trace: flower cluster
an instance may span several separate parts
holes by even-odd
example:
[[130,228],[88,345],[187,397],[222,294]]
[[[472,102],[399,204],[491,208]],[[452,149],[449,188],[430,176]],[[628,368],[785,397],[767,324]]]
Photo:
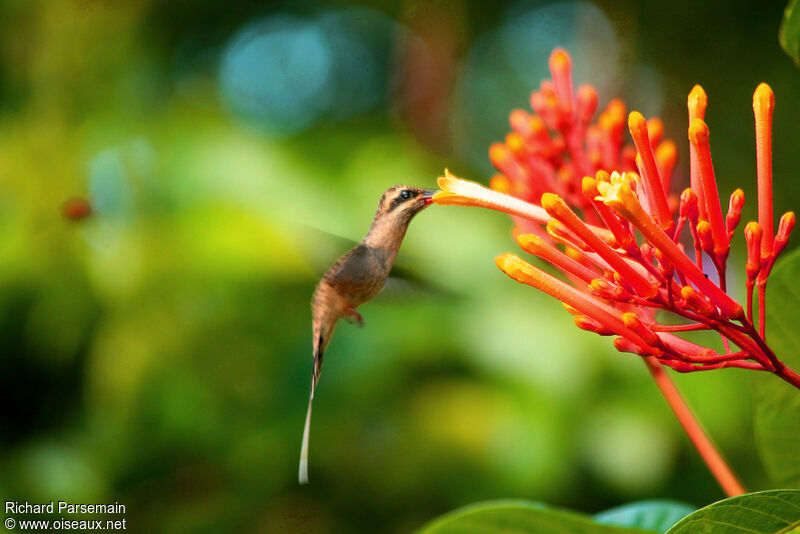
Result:
[[[491,179],[491,190],[448,174],[439,180],[441,191],[433,198],[436,203],[484,206],[511,214],[515,222],[514,236],[522,249],[547,261],[564,275],[564,279],[553,276],[511,253],[502,254],[494,260],[500,269],[517,281],[536,287],[561,301],[581,329],[614,336],[616,349],[653,358],[680,372],[732,367],[771,371],[800,388],[800,375],[785,367],[765,343],[764,306],[766,281],[776,258],[785,247],[796,218],[792,212],[783,215],[773,235],[771,151],[771,124],[775,98],[767,84],[758,85],[753,98],[757,147],[758,219],[744,226],[747,249],[747,309],[726,293],[726,268],[732,237],[739,223],[745,199],[739,188],[731,194],[727,212],[723,215],[711,157],[708,128],[703,119],[708,100],[702,88],[695,85],[688,97],[691,186],[678,195],[670,194],[672,173],[678,155],[675,143],[662,139],[663,126],[659,118],[647,120],[636,110],[627,115],[627,127],[634,145],[625,144],[626,108],[621,100],[612,100],[593,122],[599,101],[595,89],[585,85],[573,91],[569,54],[556,49],[550,57],[551,78],[530,96],[534,114],[519,109],[510,113],[511,134],[489,149],[491,160],[500,173]],[[721,352],[687,341],[679,333],[709,329],[720,333],[726,350]],[[758,288],[758,330],[753,315],[753,291]],[[707,256],[717,275],[710,277],[704,270],[703,255]],[[680,317],[680,321],[661,322],[660,310]]]

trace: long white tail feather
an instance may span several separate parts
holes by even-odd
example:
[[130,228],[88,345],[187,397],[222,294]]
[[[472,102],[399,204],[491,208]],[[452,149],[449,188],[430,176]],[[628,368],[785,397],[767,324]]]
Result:
[[310,394],[307,412],[303,434],[299,467],[299,482],[301,485],[308,484],[308,457],[309,443],[310,425],[312,410],[313,397],[314,389],[312,384],[312,389]]

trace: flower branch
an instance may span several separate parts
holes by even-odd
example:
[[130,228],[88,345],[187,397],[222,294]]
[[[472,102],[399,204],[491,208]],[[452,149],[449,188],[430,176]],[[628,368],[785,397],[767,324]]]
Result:
[[[663,139],[663,124],[634,111],[627,115],[627,125],[634,145],[624,144],[625,104],[613,99],[592,123],[599,99],[591,85],[573,91],[569,55],[557,49],[550,58],[552,81],[546,79],[530,98],[535,114],[515,109],[510,116],[511,134],[490,148],[489,157],[500,173],[491,179],[491,190],[445,173],[433,202],[484,207],[509,213],[515,222],[514,234],[522,249],[549,262],[565,276],[567,282],[545,273],[514,254],[498,255],[496,265],[514,279],[540,289],[564,303],[579,328],[616,337],[614,344],[618,350],[642,355],[651,370],[660,363],[681,373],[729,368],[768,371],[800,389],[800,375],[785,366],[766,344],[765,303],[767,279],[776,259],[786,245],[796,220],[792,211],[783,215],[773,235],[771,151],[771,131],[774,96],[766,84],[758,85],[753,100],[757,146],[758,219],[743,226],[747,250],[746,307],[729,295],[726,280],[731,241],[739,224],[746,196],[739,188],[730,195],[727,212],[723,215],[711,154],[709,129],[704,120],[708,97],[699,85],[693,88],[687,100],[691,187],[676,195],[670,191],[678,151],[672,141]],[[720,334],[725,349],[721,352],[689,342],[679,335],[696,330],[714,330]],[[687,418],[659,373],[654,378],[696,445],[698,424],[684,424]],[[658,312],[667,312],[683,320],[683,324],[664,324],[658,320]],[[729,493],[736,490],[731,473],[718,478]],[[714,279],[704,269],[703,254],[714,267]],[[758,321],[754,317],[753,293],[758,299]],[[706,460],[717,465],[721,458]]]

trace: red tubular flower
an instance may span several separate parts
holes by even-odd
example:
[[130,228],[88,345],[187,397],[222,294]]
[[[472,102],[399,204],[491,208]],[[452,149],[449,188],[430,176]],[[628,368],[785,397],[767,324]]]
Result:
[[[569,54],[558,48],[549,59],[553,81],[544,81],[530,98],[535,114],[517,109],[509,117],[513,133],[490,149],[490,159],[501,174],[492,179],[492,191],[449,175],[439,180],[442,191],[433,198],[436,203],[482,206],[511,213],[517,226],[513,232],[522,248],[548,262],[565,274],[568,283],[544,273],[517,256],[507,254],[497,257],[496,264],[511,277],[546,292],[568,305],[579,327],[606,335],[613,332],[617,349],[650,357],[680,372],[736,367],[770,371],[800,388],[800,375],[782,365],[764,339],[764,290],[768,275],[795,224],[794,213],[785,214],[773,235],[771,195],[771,120],[775,97],[764,83],[756,89],[753,104],[756,121],[759,204],[759,223],[747,223],[744,231],[748,247],[747,284],[749,297],[754,286],[759,289],[759,329],[755,329],[750,297],[746,310],[727,293],[725,275],[731,239],[741,217],[745,194],[739,188],[731,194],[727,214],[723,216],[710,150],[709,129],[703,119],[708,100],[702,88],[695,85],[688,97],[691,185],[678,198],[670,192],[671,174],[677,159],[676,144],[663,138],[662,122],[633,111],[626,117],[633,144],[624,144],[625,104],[613,99],[592,123],[598,96],[591,86],[582,86],[574,93]],[[719,331],[727,349],[722,353],[681,340],[678,333],[700,329]],[[716,282],[703,271],[702,253],[707,255],[717,270]],[[660,322],[660,311],[682,318],[682,324]]]
[[[690,185],[692,190],[694,190],[698,197],[698,206],[700,217],[706,219],[706,211],[703,190],[700,180],[700,175],[696,151],[694,146],[690,146]],[[707,96],[701,86],[695,85],[688,95],[687,104],[688,110],[689,122],[695,119],[704,119],[707,106]]]

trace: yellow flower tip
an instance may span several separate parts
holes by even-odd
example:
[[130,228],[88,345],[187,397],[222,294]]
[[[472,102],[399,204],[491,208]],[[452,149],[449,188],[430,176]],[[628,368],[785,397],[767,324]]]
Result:
[[585,176],[582,181],[582,191],[584,195],[588,198],[593,198],[598,196],[597,180],[589,176]]
[[507,146],[501,143],[493,143],[489,150],[489,156],[492,163],[497,167],[503,166],[505,162],[507,162],[511,155]]
[[705,220],[700,220],[696,226],[696,230],[700,241],[701,247],[703,250],[709,253],[714,250],[714,242],[712,232],[712,227],[709,221]]
[[610,101],[607,106],[606,110],[611,116],[615,115],[619,117],[624,117],[626,109],[625,103],[622,99],[616,98]]
[[522,249],[528,252],[533,254],[541,248],[543,244],[543,240],[538,236],[534,234],[521,234],[516,237],[518,243]]
[[612,174],[611,179],[613,183],[617,182],[621,184],[626,184],[629,188],[633,189],[637,187],[641,182],[641,177],[637,173],[633,172],[626,172],[622,174],[616,172]]
[[742,189],[736,189],[731,195],[729,205],[729,212],[741,212],[742,209],[745,203],[745,195]]
[[776,235],[776,239],[787,239],[796,224],[796,218],[795,213],[790,211],[785,213],[781,218],[779,222],[779,226]]
[[618,116],[605,112],[601,114],[598,120],[598,125],[601,130],[609,132],[614,131],[616,126],[621,122]]
[[695,192],[690,188],[685,188],[680,195],[679,212],[679,216],[682,218],[687,218],[692,221],[695,221],[698,214],[698,198]]
[[655,152],[655,158],[660,165],[664,166],[673,167],[677,158],[677,148],[674,142],[670,140],[666,140],[659,144]]
[[705,220],[700,220],[702,221],[699,221],[696,227],[697,230],[701,235],[704,234],[710,235],[711,231],[711,225],[709,221]]
[[783,250],[786,246],[791,233],[796,223],[796,218],[794,212],[786,212],[781,218],[779,223],[778,230],[775,235],[773,246],[771,253],[773,258],[776,258]]
[[525,152],[525,141],[523,137],[519,134],[515,132],[509,132],[506,137],[506,145],[512,154],[521,154]]
[[638,176],[633,173],[625,173],[624,175],[614,172],[611,176],[611,183],[600,182],[597,186],[601,195],[594,199],[602,202],[613,209],[618,210],[622,208],[626,208],[639,203],[633,191],[630,184],[635,182]]
[[691,204],[697,202],[697,196],[695,192],[690,188],[685,188],[682,192],[680,197],[682,203],[686,203]]
[[691,143],[696,146],[708,145],[709,139],[709,129],[705,122],[702,119],[696,118],[691,120],[688,132],[688,136]]
[[490,188],[495,191],[505,194],[510,194],[512,187],[511,181],[504,175],[498,174],[492,177],[490,181]]
[[753,108],[756,115],[771,115],[774,109],[774,94],[770,87],[765,83],[760,83],[753,94]]
[[570,241],[572,238],[569,233],[567,228],[564,224],[559,221],[552,219],[546,223],[545,227],[546,233],[554,239],[559,241],[563,240],[569,236]]
[[513,130],[527,135],[530,116],[527,111],[520,109],[513,109],[509,115],[509,122]]
[[591,290],[598,292],[612,285],[606,280],[601,278],[597,278],[591,280],[588,285]]
[[447,169],[445,169],[445,175],[437,178],[437,184],[441,190],[435,193],[432,198],[432,202],[439,204],[456,204],[469,205],[471,199],[464,197],[455,191],[459,184],[471,184],[473,183],[459,178],[455,176]]
[[749,281],[754,281],[759,272],[761,265],[761,242],[763,231],[759,223],[754,221],[745,224],[744,232],[747,248],[746,273]]
[[656,345],[660,343],[658,336],[644,324],[636,314],[631,312],[622,313],[622,318],[624,325],[636,334],[640,336],[650,345]]
[[690,120],[697,118],[703,119],[704,117],[707,106],[707,96],[701,85],[695,85],[690,92],[688,96],[688,107]]
[[509,252],[498,255],[495,259],[496,266],[502,271],[511,277],[519,281],[523,281],[527,278],[524,274],[525,267],[530,265],[514,254]]
[[630,312],[622,313],[622,318],[623,322],[626,326],[630,328],[635,327],[641,324],[641,322],[638,317],[634,313]]
[[584,263],[585,259],[582,253],[577,249],[573,247],[567,246],[564,249],[564,253],[569,257],[574,260],[580,263]]
[[612,190],[614,186],[608,182],[596,182],[596,188],[599,194],[595,198],[595,200],[604,201],[606,197],[613,195]]
[[553,193],[544,193],[541,198],[541,205],[549,215],[555,218],[564,211],[567,207],[564,201],[557,195]]
[[628,125],[631,135],[635,140],[642,137],[647,134],[647,122],[642,114],[637,111],[633,111],[629,114],[628,121]]
[[549,61],[549,65],[552,72],[565,73],[569,71],[571,67],[571,59],[567,51],[561,48],[556,48],[551,54]]
[[542,118],[537,115],[531,115],[529,119],[529,125],[530,131],[532,136],[540,135],[547,132],[547,127],[545,123]]
[[498,255],[495,259],[495,263],[498,268],[510,277],[519,282],[534,286],[540,288],[543,280],[541,271],[523,260],[518,256],[509,252]]
[[684,301],[686,306],[696,312],[707,316],[716,314],[716,308],[709,302],[696,290],[690,286],[683,286],[680,292],[680,296]]
[[460,179],[451,174],[449,170],[445,168],[445,175],[437,178],[437,184],[442,191],[439,192],[449,192],[451,189],[454,182]]
[[651,140],[652,144],[657,144],[661,139],[663,135],[664,129],[663,123],[660,118],[655,117],[647,120],[647,127]]
[[595,177],[598,182],[610,182],[610,174],[606,171],[602,170],[598,170]]
[[763,231],[759,223],[754,221],[750,221],[745,225],[744,232],[745,238],[748,243],[752,241],[756,241],[760,243],[760,241]]
[[631,209],[639,204],[638,198],[630,186],[626,183],[622,183],[617,190],[617,196],[622,205],[629,209]]

